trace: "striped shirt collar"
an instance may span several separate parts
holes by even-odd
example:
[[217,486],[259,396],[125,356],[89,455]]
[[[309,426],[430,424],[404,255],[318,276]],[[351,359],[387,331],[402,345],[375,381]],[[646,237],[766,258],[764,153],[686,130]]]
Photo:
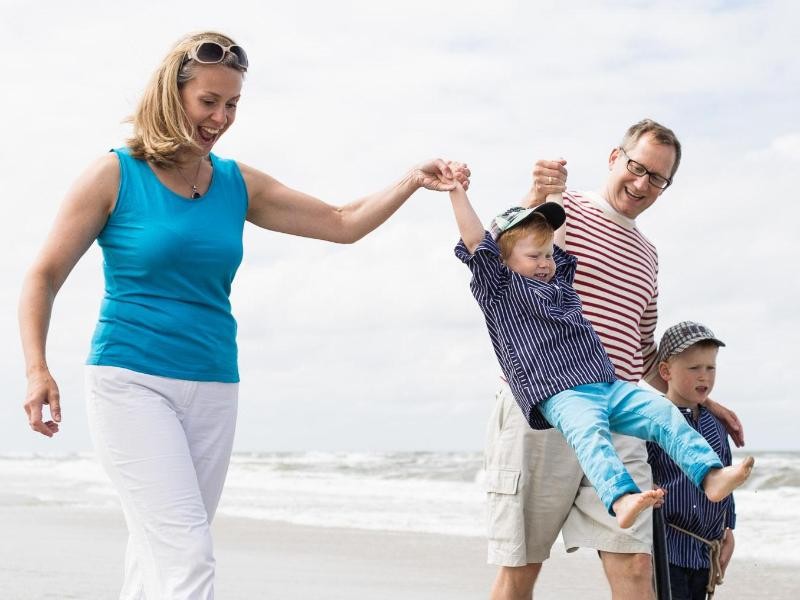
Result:
[[603,212],[608,219],[628,230],[632,230],[636,229],[636,221],[627,217],[616,211],[606,199],[599,192],[593,191],[582,193],[590,202]]

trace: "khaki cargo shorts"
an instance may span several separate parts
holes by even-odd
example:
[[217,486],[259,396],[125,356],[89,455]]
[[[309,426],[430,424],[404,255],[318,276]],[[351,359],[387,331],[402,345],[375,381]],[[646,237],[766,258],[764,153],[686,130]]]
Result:
[[[488,529],[488,563],[500,566],[522,566],[546,561],[560,530],[568,552],[583,547],[618,553],[650,553],[652,544],[652,510],[643,511],[631,529],[621,530],[600,501],[589,481],[585,478],[574,453],[559,432],[554,429],[540,431],[531,429],[514,399],[509,387],[503,384],[497,395],[496,404],[488,425],[485,457]],[[612,439],[622,462],[642,490],[652,488],[652,479],[644,441],[612,433]]]

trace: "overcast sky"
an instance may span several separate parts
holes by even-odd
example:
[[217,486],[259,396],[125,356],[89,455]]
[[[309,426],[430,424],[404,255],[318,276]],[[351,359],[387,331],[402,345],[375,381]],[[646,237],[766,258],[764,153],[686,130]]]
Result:
[[[564,156],[568,161],[570,187],[596,190],[604,182],[608,155],[630,123],[649,116],[673,128],[684,144],[684,158],[674,184],[640,220],[640,228],[659,248],[661,300],[658,334],[680,319],[704,321],[729,345],[720,351],[715,398],[738,411],[752,449],[800,449],[800,406],[795,393],[799,317],[797,313],[800,209],[793,190],[800,166],[800,67],[796,44],[800,13],[795,2],[694,1],[444,2],[207,1],[122,3],[0,0],[0,32],[6,48],[0,102],[5,142],[0,148],[3,202],[0,307],[1,361],[0,452],[69,452],[90,449],[82,392],[83,367],[102,292],[101,257],[95,245],[81,261],[57,298],[47,354],[63,396],[63,431],[51,441],[30,432],[21,408],[26,384],[15,319],[21,280],[44,238],[67,187],[93,159],[123,142],[130,129],[121,122],[131,112],[151,72],[175,40],[187,32],[212,28],[228,33],[246,48],[251,60],[236,123],[214,151],[257,167],[291,186],[338,204],[389,185],[421,159],[437,156],[467,161],[473,170],[471,198],[484,220],[519,200],[529,185],[535,159]],[[353,246],[336,246],[246,227],[244,260],[231,297],[239,325],[241,388],[236,450],[480,450],[499,372],[480,312],[468,289],[468,270],[451,254],[457,235],[446,194],[420,191],[380,230]]]

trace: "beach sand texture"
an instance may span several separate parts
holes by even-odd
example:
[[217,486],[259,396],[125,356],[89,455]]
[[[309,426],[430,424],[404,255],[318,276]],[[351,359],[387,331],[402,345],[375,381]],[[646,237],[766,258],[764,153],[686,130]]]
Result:
[[[216,593],[221,600],[258,599],[307,600],[314,598],[336,599],[423,600],[486,600],[496,570],[485,564],[485,542],[482,538],[297,526],[283,523],[221,516],[214,525],[218,571]],[[109,600],[117,597],[121,576],[126,534],[122,515],[111,511],[69,509],[17,505],[0,506],[0,597],[4,600]],[[584,550],[568,555],[558,546],[544,568],[536,593],[537,600],[597,600],[610,598],[600,566],[593,552]],[[800,577],[796,568],[734,560],[726,581],[715,596],[721,600],[757,599],[794,600],[800,596]]]

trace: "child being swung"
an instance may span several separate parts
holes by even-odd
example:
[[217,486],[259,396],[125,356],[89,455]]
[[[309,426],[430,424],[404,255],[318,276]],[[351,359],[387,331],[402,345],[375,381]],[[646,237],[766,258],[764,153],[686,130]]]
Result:
[[484,314],[498,361],[519,405],[533,428],[557,427],[576,452],[578,460],[610,514],[615,515],[621,528],[631,527],[637,515],[663,497],[663,490],[640,491],[617,456],[610,439],[610,431],[658,442],[711,501],[721,501],[748,477],[753,463],[752,457],[735,467],[723,468],[718,456],[665,398],[618,379],[597,335],[582,314],[580,301],[572,285],[577,260],[553,244],[554,231],[564,223],[565,213],[560,205],[549,202],[534,208],[513,208],[494,219],[492,226],[497,242],[483,227],[461,186],[449,193],[462,239],[455,253],[472,271],[471,289]]
[[[647,442],[648,460],[652,468],[654,482],[668,492],[662,509],[667,523],[666,536],[672,594],[676,600],[704,600],[709,592],[713,593],[715,585],[720,584],[733,552],[736,517],[733,493],[722,502],[712,503],[695,488],[678,467],[658,445]],[[724,465],[731,465],[731,451],[724,426],[703,406],[714,387],[718,348],[725,345],[706,326],[687,320],[671,327],[663,334],[657,356],[659,372],[668,385],[667,397],[678,409],[688,424],[707,440]]]

